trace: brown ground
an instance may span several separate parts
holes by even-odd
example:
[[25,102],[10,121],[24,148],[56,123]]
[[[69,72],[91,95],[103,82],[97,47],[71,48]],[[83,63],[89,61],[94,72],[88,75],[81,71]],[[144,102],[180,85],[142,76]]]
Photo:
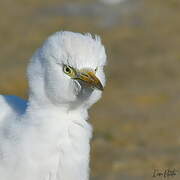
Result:
[[0,13],[0,94],[15,94],[23,97],[27,97],[27,84],[25,76],[26,67],[29,58],[35,50],[49,34],[59,30],[66,30],[95,33],[100,35],[107,49],[108,58],[107,73],[107,85],[102,100],[93,107],[91,111],[91,122],[94,127],[94,138],[92,142],[92,159],[91,163],[92,171],[92,180],[146,180],[153,179],[152,174],[154,169],[165,170],[166,168],[178,170],[177,174],[172,180],[180,180],[180,110],[179,112],[180,103],[180,0],[129,0],[119,5],[109,6],[98,3],[94,0],[84,1],[73,1],[47,0],[43,1],[29,0],[1,0]]

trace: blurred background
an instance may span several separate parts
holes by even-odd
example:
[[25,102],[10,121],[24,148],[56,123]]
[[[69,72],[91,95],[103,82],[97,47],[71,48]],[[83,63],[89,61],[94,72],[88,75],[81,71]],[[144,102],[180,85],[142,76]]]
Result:
[[170,170],[177,169],[177,174],[172,180],[180,180],[180,174],[180,72],[180,0],[174,0],[75,0],[1,0],[0,5],[0,94],[15,94],[22,97],[27,98],[27,90],[26,67],[29,59],[35,51],[49,35],[56,31],[63,30],[67,30],[81,32],[90,32],[100,35],[105,46],[108,56],[108,64],[106,68],[107,80],[107,85],[104,92],[103,97],[90,111],[90,120],[94,127],[94,137],[92,142],[91,161],[91,180],[146,180],[153,179],[152,175],[155,168],[162,171],[169,167]]

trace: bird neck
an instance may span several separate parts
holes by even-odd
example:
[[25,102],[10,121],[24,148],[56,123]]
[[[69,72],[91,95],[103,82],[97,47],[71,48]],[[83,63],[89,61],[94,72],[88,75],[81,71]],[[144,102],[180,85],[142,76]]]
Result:
[[[54,104],[47,99],[47,100],[43,102],[39,101],[39,99],[35,99],[34,97],[30,96],[29,95],[28,106],[26,111],[26,115],[27,114],[33,117],[32,119],[35,121],[44,121],[44,123],[47,119],[56,120],[59,122],[62,121],[67,121],[65,120],[73,121],[75,120],[81,122],[79,121],[83,121],[87,120],[88,116],[88,112],[86,107],[84,106],[79,106],[77,107],[72,109],[68,104]],[[36,117],[38,118],[35,118]]]
[[[38,156],[42,157],[43,162],[38,162],[40,166],[45,166],[42,164],[49,164],[47,168],[55,179],[70,180],[78,179],[79,180],[88,180],[89,174],[89,158],[90,146],[89,142],[92,135],[92,129],[90,125],[86,121],[88,116],[87,109],[80,107],[77,109],[69,109],[69,107],[64,104],[60,106],[56,106],[52,104],[40,104],[32,99],[29,99],[29,104],[25,115],[27,116],[26,120],[30,120],[36,130],[32,132],[38,134],[33,142],[37,147],[34,149],[41,149],[41,144],[44,144],[44,150],[36,154],[35,155],[34,160]],[[46,155],[49,154],[49,156]]]

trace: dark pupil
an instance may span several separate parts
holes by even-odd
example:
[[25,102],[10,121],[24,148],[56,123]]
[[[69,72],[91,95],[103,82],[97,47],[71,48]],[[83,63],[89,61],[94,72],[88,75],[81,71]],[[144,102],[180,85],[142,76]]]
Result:
[[70,70],[67,66],[65,70],[67,73],[70,73]]

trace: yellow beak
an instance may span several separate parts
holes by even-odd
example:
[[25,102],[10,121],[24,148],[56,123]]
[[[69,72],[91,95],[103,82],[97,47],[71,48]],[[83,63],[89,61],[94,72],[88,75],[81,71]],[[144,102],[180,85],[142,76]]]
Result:
[[96,76],[94,72],[86,70],[82,70],[77,72],[75,77],[72,79],[75,79],[80,80],[84,82],[88,85],[94,88],[96,88],[102,91],[103,91],[103,86],[100,81]]

